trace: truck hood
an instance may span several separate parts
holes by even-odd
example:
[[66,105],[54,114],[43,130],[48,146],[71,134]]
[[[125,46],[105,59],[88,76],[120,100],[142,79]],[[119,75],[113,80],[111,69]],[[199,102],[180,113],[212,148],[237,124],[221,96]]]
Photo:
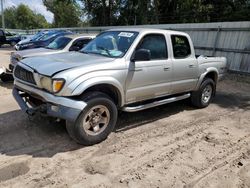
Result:
[[78,52],[67,52],[63,53],[50,55],[45,56],[47,57],[40,57],[42,56],[37,57],[33,57],[25,59],[24,59],[20,62],[28,66],[33,69],[37,72],[43,75],[50,76],[52,76],[57,73],[65,70],[77,67],[84,66],[95,65],[114,61],[114,58],[105,57],[100,55],[92,54],[85,54]]
[[14,52],[22,58],[24,58],[36,56],[48,55],[49,54],[57,53],[60,50],[55,50],[44,48],[37,48],[33,49],[30,49]]

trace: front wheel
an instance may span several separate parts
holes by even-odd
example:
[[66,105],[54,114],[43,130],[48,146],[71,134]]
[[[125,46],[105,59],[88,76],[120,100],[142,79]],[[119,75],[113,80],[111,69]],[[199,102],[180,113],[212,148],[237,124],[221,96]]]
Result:
[[191,101],[193,105],[199,108],[203,108],[208,106],[213,98],[215,94],[216,90],[216,86],[215,82],[211,79],[210,78],[206,78],[201,84],[199,90],[193,92],[191,97]]
[[85,145],[93,145],[98,143],[106,139],[109,134],[111,133],[115,126],[117,119],[117,108],[113,101],[106,94],[99,92],[91,92],[93,93],[88,93],[83,96],[82,100],[87,103],[86,107],[75,122],[67,122],[66,127],[69,134],[74,140],[80,144]]
[[15,41],[13,41],[9,44],[13,47],[17,44]]

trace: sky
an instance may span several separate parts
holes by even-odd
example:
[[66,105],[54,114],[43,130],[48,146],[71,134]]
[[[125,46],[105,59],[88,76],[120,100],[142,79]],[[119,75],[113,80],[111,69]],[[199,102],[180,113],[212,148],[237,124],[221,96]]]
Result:
[[42,0],[4,0],[4,8],[5,8],[13,6],[17,6],[21,3],[22,3],[29,6],[34,12],[39,13],[45,16],[45,17],[48,22],[52,23],[53,19],[53,14],[51,12],[47,11],[45,6],[43,5]]

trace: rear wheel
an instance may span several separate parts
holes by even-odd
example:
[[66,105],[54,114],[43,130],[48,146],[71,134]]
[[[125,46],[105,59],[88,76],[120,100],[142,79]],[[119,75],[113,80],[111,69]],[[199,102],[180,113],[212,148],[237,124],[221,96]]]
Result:
[[210,78],[206,78],[201,84],[199,90],[193,92],[191,97],[191,101],[193,105],[199,108],[203,108],[208,106],[213,98],[215,94],[216,90],[216,86],[215,82],[211,79]]
[[116,106],[112,100],[106,95],[100,92],[95,92],[91,93],[88,93],[83,96],[82,100],[87,103],[87,106],[82,112],[76,121],[77,122],[67,122],[66,127],[69,134],[75,141],[83,145],[93,145],[98,143],[106,139],[107,137],[112,131],[115,126],[117,119],[117,110]]

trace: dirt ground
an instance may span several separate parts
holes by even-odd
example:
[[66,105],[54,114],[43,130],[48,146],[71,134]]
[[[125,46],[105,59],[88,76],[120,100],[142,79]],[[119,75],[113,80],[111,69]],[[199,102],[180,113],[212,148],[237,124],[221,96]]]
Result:
[[[220,187],[245,188],[250,187],[250,84],[245,81],[238,81],[230,76],[219,84],[216,96],[212,104],[204,109],[196,109],[191,107],[188,100],[170,104],[136,113],[120,113],[117,128],[106,141],[92,147],[83,147],[77,144],[69,138],[64,126],[50,122],[46,119],[37,117],[31,120],[21,111],[11,95],[12,84],[0,83],[0,187],[122,187],[196,187],[213,188]],[[0,50],[0,65],[7,65],[9,60],[9,50]]]

